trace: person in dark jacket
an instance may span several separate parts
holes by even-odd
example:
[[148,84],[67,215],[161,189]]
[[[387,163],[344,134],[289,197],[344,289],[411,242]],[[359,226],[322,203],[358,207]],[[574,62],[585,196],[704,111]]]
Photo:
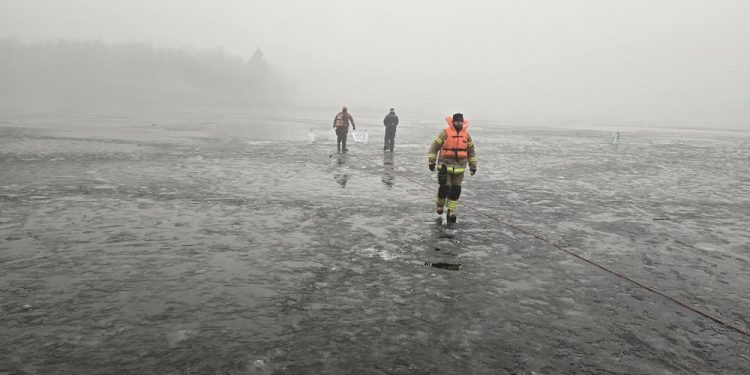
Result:
[[351,123],[353,131],[357,129],[356,128],[353,117],[348,111],[347,107],[343,106],[342,111],[335,116],[333,124],[333,128],[335,129],[337,137],[337,143],[338,153],[344,153],[348,152],[346,145],[349,124]]
[[396,128],[399,122],[399,119],[395,112],[394,108],[390,108],[390,112],[386,115],[383,121],[385,128],[384,146],[383,149],[384,151],[389,150],[392,152],[394,151],[394,142],[395,138]]

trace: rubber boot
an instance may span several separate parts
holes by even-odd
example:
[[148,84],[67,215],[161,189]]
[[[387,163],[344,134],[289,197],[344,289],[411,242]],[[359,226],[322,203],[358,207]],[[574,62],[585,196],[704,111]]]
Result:
[[448,210],[447,213],[447,222],[450,223],[456,223],[457,219],[456,215],[450,210]]

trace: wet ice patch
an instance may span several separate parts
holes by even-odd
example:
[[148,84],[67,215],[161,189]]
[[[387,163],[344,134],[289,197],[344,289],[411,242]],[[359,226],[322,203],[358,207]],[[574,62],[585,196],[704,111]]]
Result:
[[750,257],[747,257],[742,254],[734,252],[720,245],[712,243],[702,242],[698,242],[694,244],[696,249],[700,249],[708,253],[717,253],[723,256],[727,257],[731,257],[745,261],[746,263],[750,263]]
[[80,196],[69,196],[67,197],[56,198],[58,199],[56,200],[63,201],[78,202],[97,201],[97,199],[95,198],[87,198]]
[[174,332],[168,333],[166,334],[166,338],[169,346],[174,346],[181,342],[186,340],[195,334],[190,330],[179,330]]
[[361,253],[370,258],[374,257],[378,257],[384,260],[389,261],[395,259],[400,258],[400,256],[396,254],[391,253],[386,250],[373,248],[373,247],[362,249]]
[[109,244],[113,243],[117,243],[134,241],[138,239],[134,234],[127,232],[119,232],[108,237],[105,243]]

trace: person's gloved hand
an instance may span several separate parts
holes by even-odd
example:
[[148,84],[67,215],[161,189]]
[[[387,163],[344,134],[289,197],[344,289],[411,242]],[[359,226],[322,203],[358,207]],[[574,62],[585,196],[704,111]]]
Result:
[[435,163],[429,163],[428,167],[430,171],[434,172],[435,170],[435,165],[436,167]]
[[473,175],[475,174],[477,170],[476,167],[474,168],[470,168],[470,174]]

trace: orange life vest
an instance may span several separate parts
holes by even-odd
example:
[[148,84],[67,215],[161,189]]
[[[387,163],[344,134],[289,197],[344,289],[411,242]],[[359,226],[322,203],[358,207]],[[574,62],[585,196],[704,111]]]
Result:
[[467,120],[463,120],[463,126],[460,132],[456,131],[452,123],[452,117],[448,115],[445,119],[449,126],[444,129],[446,137],[443,143],[440,153],[441,158],[452,157],[459,159],[464,159],[468,158],[468,133],[467,129],[469,124]]

